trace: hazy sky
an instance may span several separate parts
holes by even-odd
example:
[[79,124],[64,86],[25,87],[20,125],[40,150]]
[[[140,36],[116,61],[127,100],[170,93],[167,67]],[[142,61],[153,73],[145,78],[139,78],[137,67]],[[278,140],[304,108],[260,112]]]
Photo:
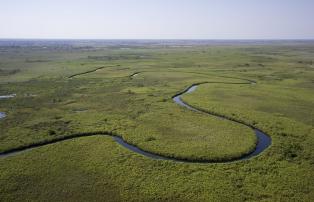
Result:
[[0,0],[0,38],[83,38],[91,39],[95,38],[102,39],[226,39],[299,39],[309,38],[314,39],[314,0],[110,0]]

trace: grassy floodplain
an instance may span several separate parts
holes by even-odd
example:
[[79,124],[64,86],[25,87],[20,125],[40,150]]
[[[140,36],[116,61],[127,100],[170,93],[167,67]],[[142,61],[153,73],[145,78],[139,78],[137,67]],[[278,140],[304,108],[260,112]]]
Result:
[[[182,107],[173,102],[172,96],[194,83],[211,82],[199,86],[195,92],[183,95],[183,100],[194,107],[252,125],[266,132],[272,139],[272,145],[258,156],[248,160],[229,163],[215,163],[203,164],[156,160],[139,155],[119,145],[109,136],[97,135],[62,141],[5,157],[0,157],[0,201],[42,200],[73,201],[99,200],[114,201],[301,201],[311,201],[314,197],[314,152],[314,118],[314,41],[304,41],[246,42],[191,42],[176,41],[176,46],[169,42],[109,41],[65,41],[45,42],[31,41],[15,43],[0,41],[0,95],[17,94],[14,98],[0,100],[0,112],[5,112],[7,116],[0,120],[0,152],[48,141],[65,138],[78,134],[87,134],[99,132],[108,132],[119,136],[129,143],[149,152],[179,159],[223,161],[241,156],[254,150],[257,139],[251,128],[225,120],[195,112]],[[255,80],[256,85],[238,84],[227,84],[245,82],[245,80]],[[137,72],[136,76],[129,77]]]

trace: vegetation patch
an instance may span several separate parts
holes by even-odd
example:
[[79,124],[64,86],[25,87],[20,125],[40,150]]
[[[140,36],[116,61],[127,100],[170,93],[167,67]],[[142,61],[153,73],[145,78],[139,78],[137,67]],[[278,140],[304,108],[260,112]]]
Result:
[[[45,48],[29,46],[13,47],[0,47],[0,95],[16,93],[17,97],[0,100],[0,111],[5,112],[6,117],[0,120],[0,152],[22,150],[33,145],[39,147],[0,159],[0,201],[45,200],[65,201],[70,199],[77,201],[105,200],[112,201],[309,201],[313,199],[314,132],[313,125],[314,93],[312,60],[314,51],[313,44],[297,44],[290,45],[241,45],[172,47],[147,45],[132,47],[109,46],[101,48],[92,44],[85,47],[76,46],[50,45]],[[186,109],[173,102],[172,96],[194,83],[208,83],[199,86],[196,91],[182,96],[183,100],[196,108],[256,127],[270,135],[273,144],[261,154],[248,160],[217,164],[186,163],[151,159],[122,147],[104,134],[119,135],[127,142],[149,152],[179,159],[221,161],[238,157],[251,152],[256,144],[256,137],[251,128],[225,120]],[[74,111],[83,109],[89,109],[81,114]],[[25,62],[26,58],[35,62]],[[137,76],[130,77],[135,72]],[[27,94],[37,96],[23,96]]]

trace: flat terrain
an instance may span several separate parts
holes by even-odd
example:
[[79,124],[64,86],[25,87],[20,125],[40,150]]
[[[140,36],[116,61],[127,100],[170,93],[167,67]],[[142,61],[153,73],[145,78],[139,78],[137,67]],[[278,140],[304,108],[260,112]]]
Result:
[[[99,42],[95,41],[33,42],[16,42],[0,41],[0,96],[16,94],[13,98],[0,99],[0,112],[4,112],[6,116],[0,119],[0,154],[19,149],[23,151],[0,156],[0,201],[50,200],[57,201],[255,201],[311,201],[314,197],[314,90],[314,41],[259,43],[197,43],[179,42],[175,45],[170,44],[131,42]],[[226,162],[254,151],[258,140],[253,130],[246,125],[258,128],[270,136],[272,143],[268,148],[257,156],[242,161]],[[148,152],[175,159],[212,162],[208,163],[188,163],[150,158],[134,152],[120,145],[111,137],[103,134],[119,136],[126,142]],[[237,122],[193,111],[176,104],[171,98],[194,83],[204,83],[193,92],[182,95],[182,100],[197,109],[222,116]],[[28,147],[51,142],[55,143],[24,150]]]

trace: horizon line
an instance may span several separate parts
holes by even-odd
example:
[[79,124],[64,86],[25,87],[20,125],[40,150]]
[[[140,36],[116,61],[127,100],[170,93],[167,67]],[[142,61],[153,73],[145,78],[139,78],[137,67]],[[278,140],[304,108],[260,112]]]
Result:
[[237,41],[235,40],[251,41],[255,40],[256,42],[257,40],[264,41],[279,41],[279,40],[283,41],[302,40],[314,40],[314,38],[0,38],[0,40],[197,40],[201,41],[204,40],[211,40],[215,41],[224,40]]

